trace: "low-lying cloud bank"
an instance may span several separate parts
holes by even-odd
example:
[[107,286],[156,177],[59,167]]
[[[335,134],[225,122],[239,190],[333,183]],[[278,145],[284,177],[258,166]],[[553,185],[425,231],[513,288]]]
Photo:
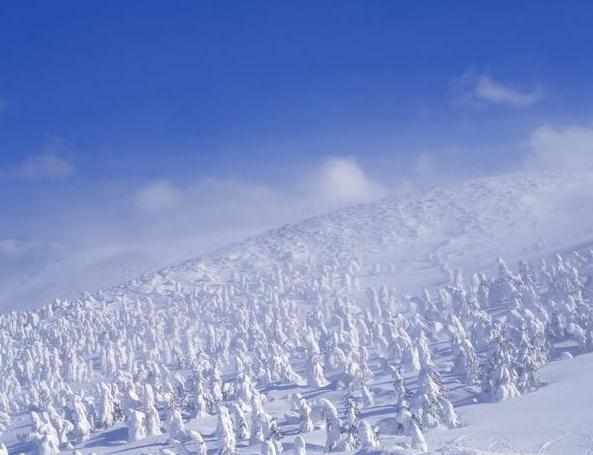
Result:
[[35,306],[52,298],[119,283],[142,273],[204,253],[262,231],[344,206],[371,201],[386,195],[385,188],[366,173],[355,159],[346,157],[333,157],[282,184],[254,183],[231,178],[207,177],[196,181],[180,183],[171,178],[160,178],[131,187],[126,182],[112,191],[89,191],[83,201],[73,199],[72,207],[61,212],[44,214],[44,229],[39,229],[39,237],[34,239],[0,238],[0,307]]
[[278,215],[282,217],[295,212],[295,206],[299,213],[305,211],[312,213],[354,204],[367,202],[384,196],[386,192],[382,185],[370,177],[354,159],[333,157],[326,160],[317,168],[310,171],[305,175],[288,182],[284,185],[274,186],[262,183],[250,183],[235,179],[207,178],[184,185],[165,179],[160,179],[149,182],[134,193],[133,203],[136,210],[148,216],[159,213],[175,211],[185,213],[193,213],[205,211],[218,222],[224,221],[228,217],[249,223],[269,219],[273,221]]

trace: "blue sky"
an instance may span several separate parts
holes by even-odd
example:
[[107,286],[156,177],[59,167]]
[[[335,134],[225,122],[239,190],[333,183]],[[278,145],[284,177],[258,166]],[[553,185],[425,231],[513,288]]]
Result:
[[[402,181],[436,180],[512,169],[536,148],[547,161],[568,143],[585,155],[593,152],[591,126],[593,61],[591,57],[593,9],[582,2],[389,2],[385,1],[297,2],[154,2],[150,1],[48,2],[9,1],[0,3],[0,208],[0,254],[27,264],[27,257],[63,260],[73,248],[84,252],[83,244],[119,252],[132,236],[142,239],[135,248],[142,252],[167,238],[208,237],[228,231],[219,241],[338,206],[381,196]],[[200,251],[216,242],[180,245],[167,259]]]
[[[325,154],[355,154],[363,158],[410,154],[443,142],[468,146],[482,142],[485,133],[495,144],[514,140],[524,129],[541,120],[542,108],[555,117],[589,115],[592,30],[593,9],[580,2],[502,2],[408,2],[154,2],[4,2],[0,8],[0,44],[2,51],[0,141],[2,152],[0,164],[7,167],[57,142],[63,143],[64,152],[88,178],[129,175],[131,166],[139,175],[238,173],[256,176],[273,172],[270,168]],[[485,112],[458,108],[453,99],[455,82],[471,71],[528,93],[540,85],[548,96],[531,109],[489,109]],[[375,150],[356,150],[363,145],[374,141]]]

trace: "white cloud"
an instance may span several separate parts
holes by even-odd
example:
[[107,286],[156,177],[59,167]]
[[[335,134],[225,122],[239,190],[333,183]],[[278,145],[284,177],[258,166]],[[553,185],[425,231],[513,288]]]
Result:
[[486,75],[483,75],[478,78],[475,88],[475,96],[479,99],[496,104],[505,105],[520,108],[528,107],[540,101],[541,97],[541,93],[538,89],[531,91],[521,91],[504,84]]
[[480,74],[470,71],[465,74],[456,84],[460,92],[460,99],[462,103],[471,105],[475,107],[482,107],[486,105],[497,105],[520,109],[529,107],[534,105],[542,100],[543,94],[540,87],[531,90],[521,89],[495,79],[491,76],[487,74]]
[[561,169],[568,170],[582,170],[593,166],[593,128],[577,126],[555,127],[547,126],[543,126],[534,130],[529,138],[530,163],[542,167],[551,168],[557,170]]
[[350,158],[333,157],[323,161],[320,165],[283,186],[273,186],[264,183],[246,182],[234,179],[207,178],[184,185],[176,184],[168,180],[161,179],[149,182],[134,192],[132,201],[137,210],[146,217],[166,210],[178,213],[178,217],[187,217],[191,214],[204,213],[201,224],[210,224],[224,220],[230,220],[244,224],[278,224],[274,221],[279,218],[284,220],[294,214],[310,212],[316,213],[347,205],[367,202],[379,198],[385,194],[384,188],[366,174],[356,161]]
[[135,204],[140,210],[148,212],[158,212],[175,208],[181,203],[182,195],[181,191],[176,188],[173,184],[166,180],[157,180],[140,189],[135,196]]
[[331,205],[345,205],[368,202],[374,199],[378,199],[386,193],[381,185],[371,179],[363,170],[354,159],[333,157],[323,163],[316,176],[317,180],[316,185],[317,187],[311,197],[320,197],[327,203]]
[[75,168],[73,164],[65,159],[53,153],[43,153],[36,156],[30,156],[15,168],[10,174],[20,178],[35,180],[54,179],[61,179],[73,176],[75,172]]

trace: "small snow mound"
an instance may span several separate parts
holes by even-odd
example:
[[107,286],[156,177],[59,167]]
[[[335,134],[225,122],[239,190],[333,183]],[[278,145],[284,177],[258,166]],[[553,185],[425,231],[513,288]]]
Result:
[[574,358],[572,354],[570,352],[566,351],[564,353],[563,351],[559,357],[559,360],[570,360]]

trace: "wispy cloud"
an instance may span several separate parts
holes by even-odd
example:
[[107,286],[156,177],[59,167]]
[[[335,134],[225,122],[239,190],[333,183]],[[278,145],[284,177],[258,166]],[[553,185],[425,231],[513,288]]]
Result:
[[532,89],[521,89],[509,83],[500,81],[485,73],[478,74],[472,71],[468,71],[455,83],[458,93],[458,98],[462,103],[471,105],[475,107],[483,107],[487,105],[495,105],[518,109],[522,109],[530,107],[541,101],[543,97],[543,92],[540,86]]
[[75,174],[75,167],[71,162],[62,157],[52,153],[47,153],[43,153],[35,156],[31,156],[27,158],[22,162],[11,172],[14,176],[26,179],[36,180],[55,179],[62,179],[70,177]]
[[487,75],[483,75],[478,78],[475,90],[475,96],[479,99],[496,104],[506,105],[521,108],[530,106],[540,101],[542,95],[539,89],[531,91],[521,91],[503,83],[495,80]]
[[15,239],[0,239],[0,257],[9,258],[19,257],[25,254],[32,249],[34,245],[33,242],[27,242]]
[[76,172],[75,166],[68,160],[56,154],[43,152],[41,154],[29,156],[17,164],[0,169],[0,178],[34,181],[59,180],[72,177]]
[[73,152],[68,144],[59,138],[53,138],[41,146],[37,151],[24,156],[20,161],[16,161],[12,164],[0,169],[0,177],[19,180],[36,181],[59,180],[70,178],[76,174],[76,168],[74,164],[68,157],[72,156]]
[[381,184],[370,178],[353,158],[346,158],[334,157],[329,159],[323,164],[315,177],[317,189],[314,186],[314,191],[317,196],[321,197],[330,205],[347,205],[357,203],[362,203],[379,198],[385,194],[385,190]]
[[153,213],[160,212],[164,210],[169,210],[178,207],[183,197],[182,191],[177,188],[169,181],[161,179],[151,182],[147,185],[139,189],[134,196],[134,202],[136,207],[142,211]]
[[[252,212],[257,220],[268,219],[272,220],[277,216],[285,217],[296,208],[301,208],[305,211],[317,212],[348,205],[366,202],[380,198],[386,192],[383,186],[365,172],[355,159],[348,157],[330,157],[291,183],[284,186],[273,186],[263,183],[245,182],[233,179],[207,178],[184,185],[178,184],[166,179],[157,179],[149,182],[136,190],[132,196],[132,205],[146,217],[166,211],[175,211],[189,213],[200,212],[204,207],[213,208],[209,216],[218,217],[224,211],[230,218],[232,213],[238,213],[243,220],[252,219],[246,212]],[[290,210],[284,209],[291,206]]]
[[556,170],[581,170],[593,167],[593,127],[579,126],[569,126],[557,127],[546,125],[533,130],[529,139],[529,155],[530,163],[540,167],[549,168]]

